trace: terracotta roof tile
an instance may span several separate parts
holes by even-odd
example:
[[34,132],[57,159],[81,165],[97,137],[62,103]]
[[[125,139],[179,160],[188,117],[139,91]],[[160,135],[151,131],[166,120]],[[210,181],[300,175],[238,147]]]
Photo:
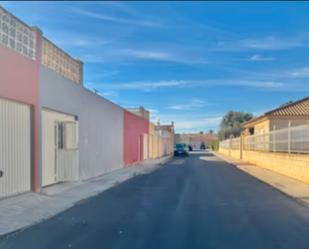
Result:
[[299,100],[286,105],[281,106],[272,110],[267,112],[261,116],[255,117],[247,121],[242,124],[243,127],[247,127],[253,123],[268,116],[309,116],[309,97],[305,97],[305,98]]
[[288,116],[292,115],[299,116],[309,116],[309,97],[307,97],[302,99],[291,103],[272,110],[270,111],[265,113],[265,115],[270,116]]

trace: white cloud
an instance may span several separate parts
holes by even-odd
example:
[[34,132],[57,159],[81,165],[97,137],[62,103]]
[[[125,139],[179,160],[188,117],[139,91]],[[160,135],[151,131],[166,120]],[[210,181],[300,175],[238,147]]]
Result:
[[155,51],[151,51],[143,50],[145,51],[139,50],[141,51],[137,50],[127,49],[128,50],[123,50],[123,52],[122,53],[127,56],[130,56],[138,58],[147,59],[164,60],[173,60],[173,58],[171,54],[164,52]]
[[158,118],[162,124],[168,124],[172,122],[173,121],[175,125],[176,131],[177,132],[193,132],[206,131],[210,129],[214,130],[218,130],[223,114],[221,113],[213,113],[209,115],[205,115],[202,113],[196,112],[192,112],[185,115],[179,112],[175,112],[174,111],[170,112],[166,112],[159,115],[157,115],[150,120],[153,122],[157,122]]
[[107,98],[117,98],[118,97],[118,93],[114,91],[104,91],[101,93],[99,94]]
[[91,54],[89,53],[87,54],[83,54],[81,57],[82,60],[87,63],[104,63],[109,62],[108,57],[103,56],[95,54]]
[[185,103],[178,104],[176,105],[172,105],[167,108],[174,110],[179,110],[183,111],[188,110],[194,110],[202,108],[207,104],[203,101],[198,99],[194,99],[192,100],[186,100]]
[[117,70],[106,71],[108,70],[104,71],[106,72],[98,73],[98,76],[101,78],[105,78],[114,76],[119,74],[120,72]]
[[285,50],[302,47],[306,45],[309,37],[305,34],[300,34],[302,35],[298,35],[290,36],[293,38],[287,37],[281,37],[269,36],[257,38],[232,39],[222,40],[217,42],[215,46],[209,49],[211,51],[220,51],[222,52],[227,51],[231,52],[254,51],[262,51],[281,50]]
[[57,38],[52,39],[55,40],[58,46],[69,48],[73,48],[71,47],[78,48],[91,48],[109,44],[111,42],[109,41],[97,38],[93,38],[89,37],[88,38],[73,36],[64,37],[66,36],[60,36],[61,37]]
[[173,80],[151,81],[131,82],[123,83],[103,84],[106,88],[126,90],[124,89],[132,90],[151,91],[163,88],[171,88],[175,87],[180,88],[203,87],[222,86],[240,86],[257,88],[272,89],[278,89],[286,87],[286,85],[280,82],[272,81],[257,81],[253,80],[233,79],[214,79],[210,80]]
[[101,37],[100,39],[86,38],[71,37],[66,40],[62,40],[60,39],[58,43],[59,43],[60,46],[66,46],[83,47],[89,47],[105,45],[109,43],[110,43],[110,41],[104,40]]
[[116,89],[125,89],[138,90],[147,91],[154,90],[162,88],[181,87],[189,87],[193,85],[188,81],[176,80],[169,80],[167,81],[145,81],[139,82],[119,83],[114,83],[106,86],[106,87]]
[[223,85],[238,86],[251,87],[255,88],[274,89],[279,89],[285,87],[285,84],[281,82],[274,81],[254,80],[239,80],[236,79],[232,80],[223,80],[220,82],[217,83]]
[[121,50],[117,50],[114,54],[123,57],[130,57],[138,59],[151,60],[162,61],[179,63],[184,64],[207,64],[208,62],[202,58],[198,58],[191,55],[178,53],[180,52],[175,53],[170,51],[169,52],[161,50],[149,49],[140,50],[136,49],[125,49]]
[[104,45],[105,46],[110,43],[113,42],[109,39],[107,39],[99,34],[82,34],[84,33],[68,30],[56,30],[52,28],[53,29],[45,29],[44,32],[44,36],[45,36],[52,41],[58,46],[63,48],[86,49],[91,49],[100,47]]
[[181,120],[175,120],[175,125],[177,132],[194,132],[203,131],[211,129],[217,130],[220,123],[222,119],[222,116],[217,116],[219,117],[210,117],[193,119],[189,119],[189,118]]
[[273,36],[269,36],[261,39],[245,39],[240,41],[240,46],[244,48],[247,48],[259,50],[282,50],[289,49],[302,46],[304,42],[300,39],[286,39],[278,38]]
[[159,110],[152,108],[148,108],[146,107],[144,108],[150,112],[150,120],[153,122],[157,122],[157,119],[159,114]]
[[90,91],[95,92],[100,95],[106,98],[110,98],[114,99],[118,97],[119,96],[118,92],[115,91],[110,89],[108,90],[102,89],[102,87],[101,86],[94,83],[85,83],[85,87],[87,87]]
[[190,54],[182,54],[178,51],[177,53],[169,51],[169,52],[161,50],[151,49],[126,49],[115,47],[110,47],[103,55],[91,53],[85,54],[82,57],[84,61],[92,63],[103,63],[132,61],[132,59],[139,60],[147,60],[168,62],[172,62],[182,64],[192,65],[203,64],[207,64],[208,62],[202,58],[195,57]]
[[118,16],[114,16],[103,14],[105,13],[100,13],[82,9],[76,8],[72,9],[74,12],[83,16],[92,18],[105,21],[117,23],[121,24],[125,24],[141,26],[150,27],[157,27],[161,26],[161,23],[158,21],[147,20],[141,19],[131,18],[123,18]]
[[160,112],[156,109],[150,108],[145,107],[146,111],[147,110],[152,114],[156,115]]
[[309,67],[302,67],[304,68],[295,69],[290,72],[290,76],[296,78],[305,78],[309,77]]
[[251,61],[271,61],[275,60],[274,57],[269,57],[258,54],[256,54],[252,56],[248,59]]

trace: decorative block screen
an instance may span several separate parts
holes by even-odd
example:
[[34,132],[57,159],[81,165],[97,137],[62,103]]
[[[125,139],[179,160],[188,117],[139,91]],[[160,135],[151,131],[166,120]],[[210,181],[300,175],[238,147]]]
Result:
[[56,46],[51,42],[45,38],[43,38],[42,47],[42,64],[55,71],[65,77],[79,84],[81,83],[81,72],[80,67],[82,66],[80,62],[74,59],[67,54]]
[[0,7],[0,44],[1,44],[9,48],[13,49],[19,53],[35,61],[36,47],[36,36],[35,32],[29,27],[17,19],[17,18],[10,14]]

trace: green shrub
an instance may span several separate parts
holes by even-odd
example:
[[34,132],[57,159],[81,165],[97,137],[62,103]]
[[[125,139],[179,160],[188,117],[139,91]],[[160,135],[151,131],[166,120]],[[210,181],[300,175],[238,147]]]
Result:
[[210,150],[214,151],[218,151],[219,149],[219,141],[217,140],[213,141],[211,141],[208,145]]

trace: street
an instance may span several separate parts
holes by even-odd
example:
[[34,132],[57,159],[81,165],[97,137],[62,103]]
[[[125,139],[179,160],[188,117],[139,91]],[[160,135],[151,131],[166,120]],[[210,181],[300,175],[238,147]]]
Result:
[[266,249],[270,248],[309,249],[309,209],[287,196],[227,163],[222,161],[208,153],[200,153],[196,152],[187,157],[177,157],[164,166],[150,174],[137,176],[93,198],[83,201],[78,205],[51,219],[25,230],[9,236],[0,241],[0,249],[55,249],[68,248],[137,249],[200,249],[204,248]]

